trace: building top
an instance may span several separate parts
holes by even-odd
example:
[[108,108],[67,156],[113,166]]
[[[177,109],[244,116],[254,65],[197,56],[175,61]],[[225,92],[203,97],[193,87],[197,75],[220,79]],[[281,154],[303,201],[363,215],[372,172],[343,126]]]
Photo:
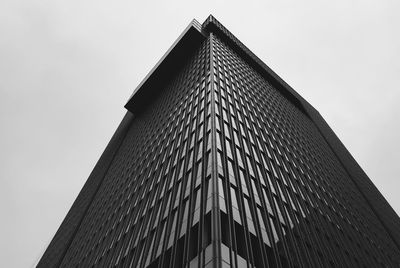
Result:
[[253,53],[216,19],[211,15],[201,24],[195,19],[191,22],[148,74],[133,92],[125,106],[126,109],[135,114],[144,107],[156,92],[172,74],[180,66],[184,63],[186,58],[190,55],[211,32],[215,34],[223,40],[251,66],[262,75],[268,79],[275,87],[279,89],[282,94],[308,116],[304,108],[304,103],[311,107],[311,105],[307,102],[292,88],[263,62]]

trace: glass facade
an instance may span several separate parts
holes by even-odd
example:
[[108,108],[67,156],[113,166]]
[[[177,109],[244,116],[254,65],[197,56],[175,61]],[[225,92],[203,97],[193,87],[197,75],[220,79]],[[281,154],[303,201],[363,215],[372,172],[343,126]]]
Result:
[[398,250],[386,233],[348,175],[310,119],[277,91],[270,83],[257,73],[217,37],[213,37],[213,68],[216,117],[217,164],[222,225],[227,227],[222,230],[222,242],[227,254],[223,257],[227,264],[235,263],[240,267],[245,261],[257,267],[295,266],[314,267],[360,267],[377,267],[398,264]]
[[[282,91],[276,80],[258,70],[263,64],[211,16],[200,26],[196,21],[192,23],[202,37],[168,80],[151,85],[159,90],[144,107],[133,113],[129,111],[41,260],[38,266],[85,267],[399,267],[400,253],[395,234],[390,231],[391,225],[382,220],[329,141],[304,107],[294,100],[293,93]],[[185,35],[175,47],[185,41]]]

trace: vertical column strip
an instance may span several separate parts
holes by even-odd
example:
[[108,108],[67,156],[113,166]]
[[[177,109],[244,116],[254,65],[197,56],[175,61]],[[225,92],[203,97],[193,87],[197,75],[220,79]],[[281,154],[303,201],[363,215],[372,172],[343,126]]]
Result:
[[211,118],[210,116],[211,124],[211,147],[212,167],[212,171],[211,178],[213,195],[212,202],[212,238],[214,261],[214,267],[221,267],[221,259],[220,261],[221,251],[220,247],[221,241],[221,232],[220,221],[221,223],[219,208],[218,190],[217,163],[216,154],[217,156],[216,147],[216,128],[215,115],[216,117],[215,108],[215,91],[214,82],[215,84],[214,75],[214,54],[213,35],[214,34],[210,33],[210,65],[211,101]]

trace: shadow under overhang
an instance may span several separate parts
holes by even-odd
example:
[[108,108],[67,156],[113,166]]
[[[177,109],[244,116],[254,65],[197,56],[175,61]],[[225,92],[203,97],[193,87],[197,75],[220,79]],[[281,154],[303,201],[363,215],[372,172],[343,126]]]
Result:
[[193,20],[159,61],[156,65],[143,80],[135,90],[129,99],[125,106],[126,109],[135,114],[144,108],[159,92],[174,75],[194,52],[200,45],[201,43],[206,37],[201,31],[201,25],[195,20]]

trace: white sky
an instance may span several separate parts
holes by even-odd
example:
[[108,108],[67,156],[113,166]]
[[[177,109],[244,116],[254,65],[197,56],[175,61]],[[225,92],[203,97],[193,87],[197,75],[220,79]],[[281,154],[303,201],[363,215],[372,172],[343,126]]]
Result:
[[243,5],[229,1],[165,1],[155,2],[115,1],[3,0],[0,4],[0,208],[0,267],[32,267],[42,255],[125,113],[123,106],[134,89],[194,17],[201,22],[211,13],[320,112],[395,210],[400,213],[399,181],[400,167],[399,122],[400,78],[400,1],[300,1],[248,1]]

